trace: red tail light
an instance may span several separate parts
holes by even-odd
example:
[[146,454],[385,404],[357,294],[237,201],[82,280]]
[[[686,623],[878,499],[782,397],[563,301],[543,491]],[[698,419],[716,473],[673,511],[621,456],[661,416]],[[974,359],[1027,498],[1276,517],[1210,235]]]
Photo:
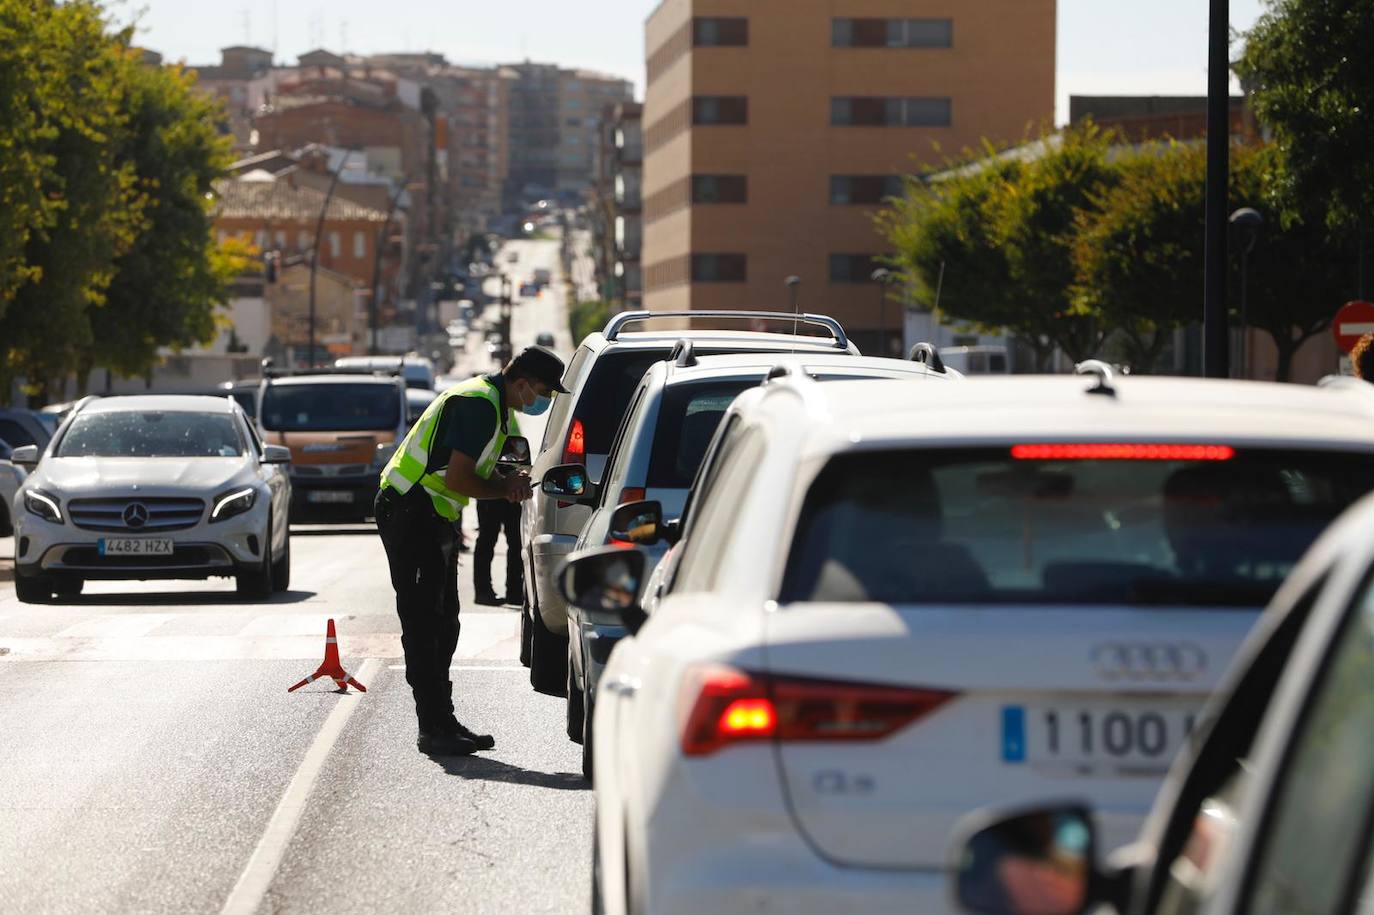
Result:
[[1065,443],[1061,444],[1025,444],[1012,446],[1011,455],[1016,460],[1154,460],[1177,461],[1224,461],[1234,457],[1235,449],[1226,445],[1127,443]]
[[735,743],[763,740],[824,742],[841,741],[875,741],[888,736],[936,710],[958,694],[945,691],[750,674],[726,667],[714,666],[692,670],[685,685],[682,750],[686,756],[707,756]]
[[[561,463],[566,464],[584,464],[586,451],[585,440],[585,431],[583,422],[579,419],[574,418],[570,427],[567,437]],[[576,504],[572,502],[558,501],[556,505],[560,508],[565,508]]]
[[618,502],[618,504],[626,504],[645,500],[646,496],[646,489],[641,487],[626,487],[622,489]]

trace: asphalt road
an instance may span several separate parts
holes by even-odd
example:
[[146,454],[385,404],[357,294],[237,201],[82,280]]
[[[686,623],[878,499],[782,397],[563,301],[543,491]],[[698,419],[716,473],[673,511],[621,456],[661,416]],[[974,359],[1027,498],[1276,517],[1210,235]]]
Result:
[[[18,604],[11,583],[0,581],[0,904],[8,912],[302,912],[439,911],[511,913],[580,911],[589,900],[591,795],[579,776],[579,750],[563,734],[563,701],[533,694],[518,659],[518,613],[512,608],[476,607],[466,555],[459,573],[463,628],[453,674],[459,718],[496,736],[496,750],[463,760],[434,760],[416,753],[414,721],[383,550],[372,528],[293,528],[293,590],[264,604],[240,601],[230,582],[92,583],[80,598],[41,607]],[[368,689],[340,695],[325,681],[288,695],[285,689],[318,666],[327,618],[336,619],[344,664]],[[513,336],[518,347],[546,328],[566,333],[561,291],[517,307]],[[543,262],[554,243],[529,242],[521,254]],[[0,540],[0,556],[12,556],[12,542]]]

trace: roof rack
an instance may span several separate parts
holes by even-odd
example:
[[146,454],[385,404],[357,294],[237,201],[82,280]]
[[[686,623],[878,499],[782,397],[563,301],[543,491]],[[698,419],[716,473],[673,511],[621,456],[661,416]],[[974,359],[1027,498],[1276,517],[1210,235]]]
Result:
[[932,370],[944,373],[946,368],[937,349],[930,342],[919,342],[912,347],[908,357],[910,361],[926,364]]
[[1074,365],[1074,374],[1082,376],[1091,375],[1096,376],[1098,380],[1096,385],[1088,389],[1087,393],[1104,395],[1113,397],[1117,394],[1113,383],[1115,379],[1115,372],[1111,365],[1101,360],[1095,359],[1089,359]]
[[784,312],[768,311],[700,310],[696,311],[641,311],[623,312],[612,317],[602,331],[607,341],[615,341],[627,324],[638,323],[658,318],[703,318],[737,320],[754,320],[797,323],[823,328],[830,333],[837,349],[849,349],[849,340],[841,324],[835,319],[826,315],[806,313],[795,315]]
[[697,359],[692,341],[684,338],[676,342],[668,358],[679,368],[691,367],[697,365]]

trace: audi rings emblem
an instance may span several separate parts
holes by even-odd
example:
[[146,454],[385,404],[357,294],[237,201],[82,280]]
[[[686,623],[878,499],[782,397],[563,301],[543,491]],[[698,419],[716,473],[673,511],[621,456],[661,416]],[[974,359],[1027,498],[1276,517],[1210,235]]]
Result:
[[140,529],[148,522],[150,515],[148,508],[142,502],[133,502],[126,506],[122,514],[122,518],[126,526],[131,529]]
[[1095,646],[1090,657],[1098,676],[1110,681],[1188,681],[1197,679],[1206,672],[1208,660],[1205,652],[1198,646],[1188,643],[1152,642],[1110,642]]

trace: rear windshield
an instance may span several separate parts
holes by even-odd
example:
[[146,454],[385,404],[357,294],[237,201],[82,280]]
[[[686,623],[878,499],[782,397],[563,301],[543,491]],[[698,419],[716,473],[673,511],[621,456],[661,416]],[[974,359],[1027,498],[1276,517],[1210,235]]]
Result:
[[398,390],[391,385],[331,383],[316,385],[270,385],[263,398],[262,424],[265,429],[275,431],[372,431],[393,430],[401,424]]
[[616,432],[639,382],[645,373],[653,364],[666,358],[668,349],[656,350],[612,351],[604,354],[595,364],[574,409],[574,416],[583,422],[586,452],[590,454],[608,454]]
[[243,454],[243,445],[233,420],[229,415],[173,411],[153,412],[120,411],[82,414],[75,419],[63,437],[56,453],[57,457],[237,457]]
[[892,451],[838,456],[825,467],[806,497],[784,579],[783,601],[1016,604],[1020,603],[1263,606],[1324,526],[1374,485],[1374,462],[1366,455],[1239,449],[1227,460],[1017,460],[1008,448],[947,451]]
[[711,440],[726,411],[738,394],[758,384],[757,379],[673,386],[666,390],[661,402],[650,460],[647,485],[652,488],[689,488]]

